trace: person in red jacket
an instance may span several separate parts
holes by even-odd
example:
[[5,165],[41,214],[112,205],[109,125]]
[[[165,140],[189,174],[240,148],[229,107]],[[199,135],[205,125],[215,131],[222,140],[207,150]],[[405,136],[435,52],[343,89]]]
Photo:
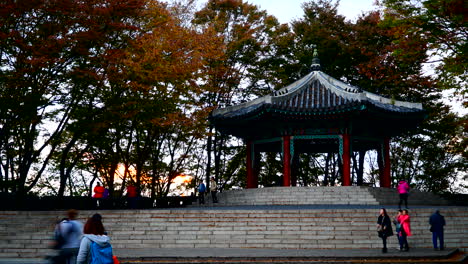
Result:
[[93,190],[94,192],[93,198],[103,198],[103,196],[105,189],[103,186],[102,187],[98,181],[97,184],[94,188]]
[[128,186],[127,187],[127,195],[126,193],[127,199],[127,206],[132,209],[136,209],[138,206],[139,193],[137,188],[135,185],[131,184]]
[[103,197],[104,191],[105,193],[105,188],[103,186],[102,187],[98,181],[97,184],[94,188],[93,190],[94,192],[93,198],[96,199],[96,205],[97,207],[101,207],[101,200]]
[[399,240],[400,244],[400,251],[409,251],[409,247],[407,239],[407,237],[412,235],[411,232],[410,221],[410,217],[408,213],[408,210],[403,210],[402,214],[398,217],[397,221],[400,223],[401,227],[399,234],[398,234],[400,238]]

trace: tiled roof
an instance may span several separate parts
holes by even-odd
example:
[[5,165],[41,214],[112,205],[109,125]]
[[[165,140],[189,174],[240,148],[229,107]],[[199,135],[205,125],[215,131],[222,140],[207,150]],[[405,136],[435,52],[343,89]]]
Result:
[[220,109],[216,109],[212,114],[211,119],[237,119],[255,114],[263,110],[270,111],[280,110],[298,114],[298,113],[318,115],[322,114],[327,115],[337,112],[350,111],[354,111],[358,109],[372,108],[380,111],[398,114],[419,113],[424,111],[420,103],[414,103],[392,100],[363,90],[357,87],[351,86],[328,75],[323,72],[316,70],[296,82],[269,95],[241,104]]

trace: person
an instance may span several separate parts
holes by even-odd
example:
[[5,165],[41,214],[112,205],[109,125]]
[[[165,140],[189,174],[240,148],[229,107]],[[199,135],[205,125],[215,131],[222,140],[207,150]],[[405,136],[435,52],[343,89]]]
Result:
[[134,184],[129,184],[131,185],[127,186],[127,206],[131,209],[136,209],[138,206],[138,198],[139,194],[137,188]]
[[[430,231],[432,232],[432,238],[434,250],[444,250],[444,227],[446,223],[443,215],[441,215],[439,210],[437,210],[430,216],[429,220],[429,224],[431,225]],[[438,248],[437,242],[439,239],[439,246]]]
[[82,223],[76,220],[78,215],[78,211],[73,209],[67,210],[67,218],[65,218],[59,223],[57,225],[54,232],[57,239],[60,235],[62,238],[61,245],[57,245],[59,250],[58,255],[53,258],[53,263],[75,264],[80,244],[81,237],[83,233],[83,227]]
[[96,200],[96,205],[98,208],[102,205],[100,204],[103,197],[104,191],[105,193],[105,188],[103,186],[102,187],[98,181],[97,184],[94,188],[93,190],[94,192],[93,198]]
[[199,204],[204,204],[204,197],[206,189],[205,185],[202,181],[198,187],[199,197]]
[[398,240],[398,245],[400,245],[401,244],[400,239],[401,239],[399,234],[401,229],[401,225],[399,221],[398,220],[399,216],[402,215],[402,210],[400,210],[402,209],[398,210],[396,215],[393,220],[393,222],[395,225],[395,231],[397,235],[396,236]]
[[409,251],[409,247],[407,239],[407,237],[411,236],[410,218],[409,213],[407,209],[403,210],[402,209],[402,213],[398,218],[398,222],[400,223],[401,227],[399,234],[400,238],[399,240],[400,242],[400,251]]
[[108,208],[112,207],[110,205],[111,202],[109,200],[110,193],[108,188],[104,188],[104,191],[102,195],[102,199],[99,201],[103,204],[99,205],[104,208]]
[[109,198],[109,189],[108,188],[104,188],[104,191],[102,195],[102,198],[105,199]]
[[410,188],[409,184],[404,180],[400,180],[397,187],[397,190],[399,194],[399,200],[400,198],[399,205],[399,209],[401,209],[401,206],[404,201],[405,205],[405,208],[408,209],[408,196]]
[[[97,246],[102,248],[110,246],[110,238],[106,234],[104,227],[102,223],[102,216],[99,214],[95,214],[90,218],[88,219],[84,227],[83,233],[84,233],[83,237],[81,241],[77,258],[77,264],[87,264],[91,262],[92,254],[92,243],[95,242]],[[112,258],[112,254],[110,257]]]
[[210,184],[210,190],[213,203],[217,203],[218,202],[217,195],[217,184],[214,177],[211,177]]
[[377,222],[378,226],[378,236],[382,239],[383,243],[382,253],[387,253],[388,249],[387,248],[387,239],[389,236],[393,236],[393,232],[392,227],[391,220],[387,213],[385,208],[381,208],[379,216]]

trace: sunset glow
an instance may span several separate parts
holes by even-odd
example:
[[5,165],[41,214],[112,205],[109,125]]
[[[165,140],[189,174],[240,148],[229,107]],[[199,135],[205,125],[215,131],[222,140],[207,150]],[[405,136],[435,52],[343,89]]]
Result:
[[[125,165],[121,163],[119,163],[117,167],[116,173],[116,177],[117,176],[123,177],[125,172]],[[135,175],[136,173],[135,169],[131,166],[128,169],[128,173],[131,175]]]
[[172,180],[172,184],[173,183],[177,185],[186,184],[191,182],[193,177],[188,175],[184,175],[182,174],[177,176]]

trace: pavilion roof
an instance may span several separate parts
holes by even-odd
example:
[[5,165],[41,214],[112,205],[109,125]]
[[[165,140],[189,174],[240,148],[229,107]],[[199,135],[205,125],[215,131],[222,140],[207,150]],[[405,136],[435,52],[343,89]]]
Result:
[[299,80],[269,95],[261,97],[245,103],[214,110],[210,116],[210,122],[220,131],[243,139],[261,139],[276,138],[284,134],[295,135],[331,135],[346,130],[358,137],[377,138],[397,136],[409,130],[415,129],[425,117],[426,113],[421,104],[395,100],[365,91],[360,88],[345,83],[330,76],[322,71],[316,50],[315,49],[310,73]]
[[389,99],[376,94],[365,91],[358,87],[352,86],[334,78],[319,70],[316,70],[299,80],[273,93],[242,104],[236,105],[214,110],[211,116],[211,120],[241,119],[252,115],[256,115],[259,111],[279,111],[285,114],[290,113],[294,115],[298,114],[315,116],[320,115],[328,115],[345,111],[354,111],[369,108],[376,110],[390,113],[403,115],[420,113],[424,111],[421,103],[414,103]]

